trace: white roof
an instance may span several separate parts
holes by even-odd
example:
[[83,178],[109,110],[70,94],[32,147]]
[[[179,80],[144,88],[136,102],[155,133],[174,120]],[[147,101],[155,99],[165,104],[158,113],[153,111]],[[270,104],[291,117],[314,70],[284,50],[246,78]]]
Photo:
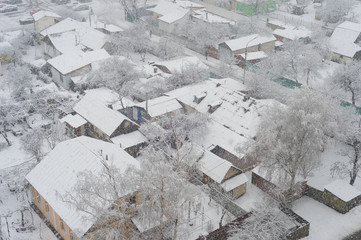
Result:
[[158,2],[156,6],[153,8],[147,9],[161,16],[159,19],[167,23],[171,23],[176,21],[184,17],[189,11],[189,9],[183,7],[177,4],[177,2],[163,0]]
[[[202,113],[207,113],[209,109],[209,105],[222,100],[222,104],[214,112],[210,114],[210,118],[233,131],[248,138],[254,137],[257,131],[257,127],[262,115],[263,111],[269,107],[270,105],[279,103],[273,100],[258,100],[251,98],[249,98],[239,91],[245,89],[244,84],[232,79],[228,78],[226,79],[212,79],[204,81],[200,83],[184,87],[165,93],[165,95],[172,97]],[[205,92],[207,92],[207,96],[199,103],[194,102],[194,97]]]
[[60,122],[64,123],[65,122],[67,123],[74,128],[77,128],[87,123],[87,122],[84,118],[77,114],[73,115],[71,114],[69,114],[67,115],[61,119],[60,118]]
[[85,53],[81,51],[69,52],[63,54],[54,58],[48,60],[48,63],[64,75],[65,75],[74,71],[82,68],[94,62],[106,59],[107,58],[111,56],[103,49],[98,49],[100,50],[90,51]]
[[198,65],[200,67],[204,69],[208,69],[208,68],[201,60],[196,57],[190,56],[186,57],[182,57],[171,60],[158,62],[155,62],[154,65],[159,65],[167,67],[168,70],[172,73],[177,72],[181,72],[182,70],[188,66],[194,65]]
[[76,112],[88,121],[93,125],[109,136],[120,126],[122,122],[126,120],[133,123],[129,118],[117,111],[109,108],[107,104],[100,98],[93,94],[86,94],[73,108]]
[[[123,109],[123,107],[120,101],[120,97],[119,94],[114,91],[104,87],[99,88],[95,89],[90,89],[85,91],[88,96],[91,96],[98,99],[99,101],[100,102],[107,106],[111,105],[114,110],[118,110]],[[132,100],[122,97],[122,102],[125,108],[128,107],[134,106],[135,104]]]
[[194,13],[193,15],[192,13],[192,17],[202,20],[206,22],[213,23],[233,24],[234,24],[234,22],[225,18],[222,17],[211,13],[204,10],[195,10]]
[[57,14],[49,11],[47,11],[41,10],[37,12],[32,15],[32,16],[34,19],[34,21],[37,21],[44,17],[51,17],[56,18],[60,18],[62,17]]
[[[99,175],[103,167],[101,161],[103,158],[99,155],[102,149],[103,155],[107,154],[109,163],[113,164],[123,173],[130,164],[139,168],[139,162],[128,154],[117,145],[88,137],[83,136],[59,143],[32,171],[25,177],[29,182],[41,195],[77,236],[79,238],[83,236],[90,228],[94,223],[90,215],[82,211],[77,210],[73,205],[62,200],[59,196],[66,196],[67,193],[72,191],[78,180],[78,173],[89,170],[94,174]],[[129,194],[129,192],[124,192],[124,195]]]
[[243,184],[244,184],[249,181],[248,180],[247,176],[243,173],[242,173],[227,180],[221,184],[221,186],[224,190],[228,192]]
[[324,187],[325,189],[333,194],[342,200],[346,202],[347,202],[361,195],[361,192],[357,189],[351,185],[344,181],[340,179],[338,179],[329,184]]
[[237,168],[233,166],[230,162],[221,158],[209,151],[201,148],[198,148],[198,152],[201,157],[199,161],[197,166],[199,170],[208,176],[213,180],[218,183],[221,183],[227,173],[231,168],[232,167]]
[[354,57],[355,53],[359,51],[361,51],[361,47],[355,43],[361,32],[361,24],[358,24],[346,21],[338,26],[334,31],[332,35],[331,34],[330,43],[331,51],[351,58]]
[[255,46],[259,44],[263,44],[269,42],[276,41],[276,39],[273,35],[271,36],[261,36],[257,34],[253,34],[251,35],[235,39],[229,40],[224,42],[232,51],[236,51],[241,49],[245,49],[247,47]]
[[122,134],[113,138],[111,138],[111,141],[116,144],[120,145],[121,148],[125,149],[130,147],[135,146],[142,143],[147,142],[147,139],[141,132],[137,131],[133,131],[133,132],[125,134]]
[[70,18],[67,18],[55,24],[40,32],[41,35],[44,36],[57,33],[60,33],[64,32],[81,28],[84,23],[80,22]]
[[296,27],[288,25],[287,26],[286,24],[285,29],[275,29],[273,32],[273,34],[283,37],[290,40],[296,40],[300,38],[303,38],[310,37],[312,32],[310,30],[303,26]]
[[[247,61],[266,58],[269,56],[264,52],[262,51],[256,51],[258,52],[248,52],[247,55]],[[245,53],[243,53],[241,54],[239,55],[242,56],[245,60]]]
[[158,19],[164,22],[168,23],[172,23],[177,21],[181,19],[187,15],[190,11],[191,10],[183,9],[178,9],[178,10],[173,12],[169,14],[167,14],[159,18]]
[[[163,115],[167,113],[182,109],[182,105],[174,98],[173,98],[166,96],[163,96],[149,100],[148,101],[148,113],[151,117],[155,117]],[[146,109],[146,100],[142,102],[135,105],[137,106]]]
[[184,8],[204,8],[204,5],[196,3],[191,1],[185,0],[179,0],[179,1],[177,0],[176,3],[178,5]]

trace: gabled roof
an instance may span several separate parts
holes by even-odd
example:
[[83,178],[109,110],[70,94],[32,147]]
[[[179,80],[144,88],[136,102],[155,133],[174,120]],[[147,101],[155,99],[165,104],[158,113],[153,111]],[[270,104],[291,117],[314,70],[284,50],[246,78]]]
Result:
[[57,14],[50,11],[47,11],[41,10],[37,12],[32,15],[32,16],[34,19],[34,21],[37,21],[44,17],[48,17],[59,18],[59,19],[62,17]]
[[71,127],[76,128],[77,128],[87,123],[87,121],[79,115],[78,114],[72,115],[73,114],[69,114],[67,115],[61,119],[60,118],[60,122],[64,123],[68,123]]
[[[167,113],[182,109],[182,105],[174,98],[173,98],[166,96],[163,96],[149,100],[148,101],[148,113],[151,117],[155,117],[163,115]],[[146,109],[146,101],[141,102],[143,103],[136,104],[136,106]]]
[[130,147],[135,146],[139,144],[147,142],[149,140],[139,131],[133,131],[133,132],[125,134],[122,134],[113,138],[111,138],[111,141],[115,144],[121,145],[120,146],[121,148],[126,149]]
[[171,23],[176,21],[182,18],[188,13],[190,12],[190,10],[186,8],[184,8],[177,4],[177,2],[165,1],[159,1],[155,7],[153,8],[148,9],[148,10],[160,15],[162,16],[158,19],[167,23]]
[[232,51],[236,51],[241,49],[245,49],[246,47],[250,47],[255,46],[259,44],[263,44],[269,42],[276,41],[276,39],[273,35],[271,36],[261,36],[257,34],[253,34],[251,35],[235,39],[229,40],[224,42]]
[[347,21],[336,27],[336,28],[331,36],[330,41],[331,51],[351,58],[357,53],[355,52],[361,51],[361,46],[357,45],[355,42],[360,35],[361,33],[361,24],[359,24]]
[[[280,104],[276,101],[267,99],[268,100],[258,100],[250,98],[240,91],[244,89],[244,85],[241,83],[233,79],[228,78],[226,79],[212,79],[201,82],[197,84],[187,86],[165,93],[165,95],[175,98],[182,103],[189,106],[202,113],[207,113],[210,105],[221,102],[221,105],[214,111],[210,114],[210,118],[233,131],[246,137],[247,138],[251,138],[255,136],[260,117],[263,111],[273,104]],[[194,96],[206,93],[206,97],[199,103],[194,102]]]
[[100,98],[95,95],[90,94],[86,94],[73,108],[75,112],[76,112],[92,124],[103,132],[110,137],[113,133],[122,123],[122,122],[126,120],[134,124],[136,124],[124,115],[117,111],[109,108],[107,104]]
[[301,38],[311,37],[311,33],[312,33],[310,30],[303,26],[296,27],[289,25],[284,25],[285,29],[275,29],[273,32],[273,34],[283,37],[287,39],[294,40]]
[[90,51],[85,53],[81,51],[68,52],[54,58],[48,60],[48,63],[62,74],[65,75],[82,68],[93,63],[97,61],[101,61],[111,56],[103,49],[98,49],[100,50]]
[[[83,236],[92,226],[94,222],[89,214],[78,210],[71,204],[63,201],[61,197],[65,197],[67,193],[72,191],[78,180],[78,174],[84,171],[90,171],[94,174],[99,175],[103,167],[101,162],[103,158],[100,153],[103,152],[103,156],[108,155],[109,164],[113,164],[122,172],[126,171],[127,166],[132,165],[139,168],[139,162],[128,154],[117,145],[83,136],[59,143],[32,171],[25,177],[29,182],[39,193],[77,236],[79,238]],[[129,192],[124,192],[124,195],[129,194]]]
[[[248,52],[247,55],[247,61],[255,60],[260,59],[267,58],[268,56],[265,52],[261,51],[256,51],[258,52]],[[240,54],[241,57],[245,59],[245,53],[241,53],[243,54]]]
[[200,155],[200,159],[198,162],[197,166],[200,171],[208,176],[213,180],[218,183],[221,183],[230,169],[233,168],[240,170],[234,166],[228,161],[221,158],[209,151],[200,147],[197,150],[199,157]]

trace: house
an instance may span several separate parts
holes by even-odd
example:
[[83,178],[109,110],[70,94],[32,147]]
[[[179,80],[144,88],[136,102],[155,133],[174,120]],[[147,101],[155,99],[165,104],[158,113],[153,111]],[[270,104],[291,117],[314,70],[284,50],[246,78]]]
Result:
[[246,184],[248,180],[246,176],[242,171],[226,160],[219,157],[207,150],[202,148],[197,148],[197,154],[199,155],[199,159],[197,163],[197,170],[198,174],[202,179],[203,183],[213,185],[218,188],[225,193],[232,199],[237,199],[246,192]]
[[253,34],[251,35],[235,39],[229,40],[219,44],[218,49],[218,59],[231,59],[235,57],[235,55],[241,54],[246,52],[253,52],[262,51],[266,53],[270,53],[274,51],[275,47],[276,38],[272,35],[273,36],[261,36],[257,34]]
[[[96,219],[90,214],[97,214],[79,210],[73,204],[63,200],[67,198],[69,193],[74,191],[73,189],[78,181],[79,174],[85,171],[90,171],[100,178],[105,176],[101,174],[104,166],[102,162],[105,158],[113,166],[118,168],[120,172],[124,172],[128,166],[133,166],[139,169],[139,162],[116,145],[84,136],[65,141],[58,144],[26,177],[27,181],[29,182],[32,196],[32,203],[42,217],[58,232],[62,239],[66,240],[89,239],[99,239],[95,236],[96,228]],[[121,199],[129,199],[130,207],[135,206],[140,204],[137,188],[129,191],[125,192]],[[124,223],[119,226],[124,234],[127,235],[127,224]]]
[[60,21],[61,18],[62,17],[57,14],[49,11],[41,10],[32,14],[32,16],[34,20],[35,26],[35,30],[38,34],[39,33],[45,29],[55,24]]
[[[162,0],[164,1],[159,1],[155,7],[148,9],[152,14],[153,18],[157,20],[158,28],[162,31],[167,33],[171,33],[178,25],[184,22],[189,18],[191,11],[189,8],[185,8],[177,4],[177,1],[166,1]],[[188,6],[192,6],[189,3]],[[193,4],[196,6],[196,3]]]
[[64,117],[60,119],[60,122],[64,124],[65,124],[65,133],[70,136],[75,137],[84,136],[85,134],[87,121],[79,115],[77,114],[69,114]]
[[333,53],[332,57],[332,61],[345,63],[349,62],[353,60],[357,60],[361,59],[361,44],[360,46],[361,38],[361,24],[355,23],[348,21],[346,21],[336,27],[330,38],[330,49]]
[[173,98],[166,96],[163,96],[149,100],[144,101],[135,105],[134,108],[133,115],[133,119],[138,122],[141,123],[147,120],[154,120],[172,112],[182,110],[183,108],[181,104],[174,98]]
[[259,62],[268,57],[268,56],[265,52],[261,51],[258,51],[254,52],[250,52],[239,54],[235,56],[239,61],[240,59],[240,64],[243,68],[245,66],[245,62],[255,64]]
[[285,43],[285,42],[297,40],[302,39],[310,38],[312,33],[310,30],[303,26],[300,26],[296,27],[289,24],[285,24],[279,21],[275,20],[270,20],[267,22],[267,26],[269,26],[272,30],[273,28],[273,34],[277,40],[278,41]]
[[258,14],[259,13],[266,13],[274,11],[277,9],[277,5],[275,0],[261,0],[254,2],[256,1],[242,0],[237,0],[233,2],[233,10],[242,14],[242,15],[249,16],[253,16]]
[[66,53],[51,59],[47,61],[51,68],[52,78],[55,83],[59,85],[68,90],[76,91],[77,87],[76,85],[71,79],[72,77],[79,76],[89,72],[92,68],[92,64],[98,61],[101,61],[106,59],[111,56],[103,49],[91,51],[85,53],[81,51],[69,52]]
[[106,35],[100,31],[94,29],[89,26],[85,23],[74,20],[70,18],[68,18],[56,24],[41,32],[42,37],[42,43],[44,54],[52,58],[60,55],[66,53],[77,51],[84,51],[82,52],[97,50],[101,49],[105,46],[106,42]]
[[148,140],[142,133],[137,130],[129,133],[119,135],[110,139],[115,144],[119,146],[123,149],[129,154],[134,157],[138,156],[141,149],[145,147],[147,144]]
[[114,34],[118,34],[124,31],[123,29],[113,24],[108,24],[100,22],[97,22],[95,28],[96,29],[104,33],[105,34],[109,35]]
[[82,117],[88,122],[85,134],[92,137],[106,141],[111,142],[111,138],[115,137],[122,134],[126,134],[134,131],[138,129],[138,124],[134,122],[127,117],[116,110],[112,109],[112,105],[103,98],[97,95],[97,91],[91,91],[88,93],[86,93],[84,97],[73,107],[74,111]]
[[219,25],[219,27],[222,27],[223,24],[230,25],[234,25],[235,23],[235,22],[222,17],[209,12],[203,9],[199,9],[201,10],[196,10],[192,12],[191,17],[192,20],[197,23],[198,22],[206,22],[206,23]]

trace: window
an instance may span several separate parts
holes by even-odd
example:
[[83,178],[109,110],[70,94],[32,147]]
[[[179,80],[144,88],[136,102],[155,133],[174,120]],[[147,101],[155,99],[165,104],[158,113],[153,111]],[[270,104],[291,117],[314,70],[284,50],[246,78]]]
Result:
[[75,240],[75,238],[72,232],[70,235],[70,239],[73,240]]
[[49,212],[49,206],[47,202],[45,202],[46,212]]
[[37,197],[39,206],[41,206],[41,197],[39,193],[38,192]]
[[65,228],[63,220],[60,220],[60,225],[62,230],[65,232]]

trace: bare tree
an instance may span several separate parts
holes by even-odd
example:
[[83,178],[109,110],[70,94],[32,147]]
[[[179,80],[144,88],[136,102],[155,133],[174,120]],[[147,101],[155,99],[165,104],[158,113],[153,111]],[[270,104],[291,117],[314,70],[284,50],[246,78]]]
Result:
[[341,177],[350,176],[350,184],[353,185],[356,179],[359,175],[359,173],[361,166],[361,161],[360,157],[361,151],[361,120],[359,114],[354,111],[356,110],[352,109],[344,112],[342,120],[342,127],[337,137],[344,143],[350,147],[348,148],[342,149],[340,154],[346,156],[350,159],[346,162],[338,161],[332,166],[331,171],[332,174],[337,174]]
[[155,48],[155,52],[157,56],[161,58],[166,60],[179,56],[183,55],[183,47],[167,37],[162,37],[159,41],[159,42]]
[[289,230],[288,228],[289,224],[292,220],[288,216],[278,209],[278,204],[270,199],[267,199],[262,202],[255,203],[255,208],[251,211],[251,215],[242,222],[240,226],[236,226],[230,229],[228,233],[232,235],[227,239],[232,240],[236,240],[240,239],[245,240],[252,240],[256,239],[259,240],[263,239],[272,240],[284,239]]
[[32,82],[32,75],[29,69],[24,66],[17,66],[7,71],[7,73],[5,77],[6,78],[8,83],[11,87],[13,96],[15,99],[22,100],[27,99],[32,90],[31,89],[33,85]]
[[354,61],[356,62],[352,62],[345,64],[347,65],[342,65],[338,68],[336,70],[332,76],[331,78],[334,85],[339,88],[351,94],[351,103],[354,105],[359,98],[361,93],[361,62],[359,61]]
[[169,82],[173,88],[177,88],[196,83],[203,81],[209,78],[209,72],[208,68],[205,67],[199,63],[195,64],[187,64],[183,66],[180,72],[174,72],[170,78],[169,77]]
[[142,60],[145,61],[145,57],[147,53],[151,47],[151,43],[149,34],[145,31],[147,31],[145,24],[138,23],[129,29],[123,31],[121,35],[112,35],[109,40],[111,45],[110,52],[115,54],[122,55],[126,53],[133,52],[139,54]]
[[313,170],[319,166],[320,160],[320,155],[324,148],[327,142],[327,135],[333,136],[338,120],[338,104],[332,104],[332,100],[328,99],[321,95],[306,89],[298,90],[288,98],[288,106],[275,106],[270,109],[261,122],[256,137],[254,146],[249,146],[253,156],[262,161],[260,170],[266,173],[267,178],[275,180],[281,186],[287,189],[286,193],[284,197],[287,204],[291,204],[292,198],[296,191],[296,177],[306,178],[311,174]]
[[90,74],[88,78],[88,82],[91,88],[106,87],[118,93],[121,97],[121,102],[123,106],[122,98],[130,95],[132,90],[132,86],[137,82],[142,75],[134,67],[128,60],[121,60],[117,57],[113,56],[102,63],[99,69],[94,71]]
[[328,0],[324,1],[323,6],[321,12],[321,17],[327,26],[328,23],[335,23],[339,21],[345,16],[347,15],[352,8],[356,3],[354,0]]
[[38,129],[34,129],[23,136],[21,139],[23,149],[34,157],[35,157],[39,163],[42,159],[44,155],[44,148],[45,134],[44,129],[40,128],[36,128]]

